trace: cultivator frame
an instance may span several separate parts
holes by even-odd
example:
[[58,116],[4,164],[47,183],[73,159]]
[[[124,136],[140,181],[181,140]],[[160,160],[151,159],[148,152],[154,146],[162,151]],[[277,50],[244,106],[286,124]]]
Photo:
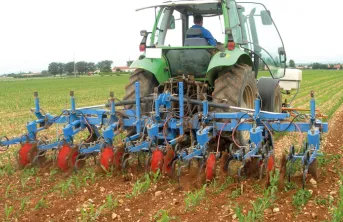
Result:
[[[278,113],[262,111],[260,98],[255,100],[254,109],[241,108],[208,101],[204,95],[205,100],[184,98],[184,80],[178,82],[178,97],[168,91],[146,97],[140,97],[140,82],[135,82],[135,100],[127,100],[116,102],[113,93],[110,93],[109,103],[105,105],[77,108],[73,92],[70,93],[71,103],[71,108],[63,111],[58,117],[42,113],[39,103],[38,93],[34,93],[36,120],[27,124],[27,134],[11,139],[4,137],[0,141],[0,147],[8,148],[10,145],[23,144],[18,153],[20,166],[37,165],[48,150],[58,151],[57,160],[57,165],[63,172],[72,169],[77,170],[83,166],[87,157],[100,155],[99,165],[106,171],[110,170],[112,166],[126,173],[132,154],[142,152],[149,154],[149,158],[145,161],[148,169],[154,172],[159,170],[163,173],[173,177],[180,177],[182,168],[188,165],[192,159],[196,159],[200,162],[199,175],[203,176],[208,180],[213,180],[216,175],[216,161],[221,158],[225,163],[223,171],[230,170],[230,163],[238,160],[241,164],[236,174],[239,178],[244,175],[249,175],[249,170],[258,171],[259,177],[267,176],[267,183],[269,179],[269,174],[274,168],[274,145],[272,132],[307,132],[307,141],[302,152],[296,154],[292,145],[287,160],[291,163],[298,159],[302,160],[303,170],[303,185],[305,186],[307,172],[312,173],[317,157],[320,153],[320,143],[321,133],[328,131],[328,124],[317,119],[316,106],[313,92],[311,95],[309,121],[305,122],[295,122],[296,117],[291,118],[289,113]],[[56,141],[38,140],[38,133],[48,128],[54,124],[65,124],[62,135],[58,137]],[[85,129],[89,129],[90,134],[89,138],[75,145],[73,141],[76,134]],[[238,144],[236,137],[237,131],[247,131],[249,138],[246,144]],[[142,115],[141,110],[141,104],[153,100],[154,107],[148,115]],[[197,106],[200,111],[190,115],[185,115],[184,108],[185,103]],[[115,137],[127,130],[134,128],[135,134],[126,136],[120,143],[115,143]],[[233,142],[227,147],[219,147],[220,139],[225,134]],[[210,110],[214,108],[235,110],[238,112],[215,112]],[[125,109],[116,110],[117,106],[131,105],[135,105],[135,109]],[[210,147],[210,140],[217,142],[216,148]],[[101,135],[99,129],[105,125]],[[107,105],[108,109],[99,109]]]

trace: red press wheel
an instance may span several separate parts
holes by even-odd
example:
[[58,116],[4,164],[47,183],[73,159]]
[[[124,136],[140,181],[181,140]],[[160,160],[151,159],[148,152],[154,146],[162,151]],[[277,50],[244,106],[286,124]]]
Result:
[[102,150],[100,158],[100,163],[104,170],[105,169],[107,171],[110,169],[113,163],[114,159],[114,153],[112,148],[110,147],[106,147]]
[[18,163],[20,167],[24,167],[28,165],[31,161],[31,157],[30,159],[29,155],[32,148],[33,150],[34,144],[28,143],[24,143],[26,144],[23,144],[18,153]]
[[158,170],[162,171],[163,161],[163,152],[157,149],[158,150],[154,150],[152,153],[151,161],[151,165],[150,170],[154,173],[156,173]]
[[205,171],[206,177],[206,181],[211,181],[215,178],[216,164],[216,158],[215,154],[211,153],[208,158],[206,162],[206,167]]

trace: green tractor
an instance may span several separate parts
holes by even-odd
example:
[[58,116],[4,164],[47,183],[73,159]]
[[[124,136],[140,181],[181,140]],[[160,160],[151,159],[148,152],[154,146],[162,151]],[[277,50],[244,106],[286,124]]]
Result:
[[[185,98],[205,99],[218,103],[225,103],[231,106],[254,108],[254,101],[258,96],[262,101],[262,110],[280,112],[282,104],[281,95],[278,79],[285,75],[285,69],[286,55],[281,37],[271,17],[271,13],[261,3],[239,3],[233,0],[191,0],[187,1],[170,1],[157,5],[136,10],[141,10],[151,8],[155,9],[155,21],[151,32],[141,31],[142,40],[139,46],[142,55],[130,65],[137,70],[130,77],[130,81],[126,88],[126,94],[124,99],[135,99],[134,83],[140,81],[140,93],[141,97],[150,96],[158,91],[168,91],[176,94],[176,82],[182,79],[185,83]],[[204,26],[211,31],[217,29],[217,33],[212,34],[217,37],[216,46],[210,45],[207,39],[202,34],[200,29],[192,27],[194,15],[201,15],[204,19]],[[143,113],[152,112],[152,103],[144,103],[141,108]],[[259,70],[267,70],[271,76],[257,79]],[[188,105],[187,112],[201,112],[201,107]],[[231,111],[229,110],[217,110],[221,111]]]

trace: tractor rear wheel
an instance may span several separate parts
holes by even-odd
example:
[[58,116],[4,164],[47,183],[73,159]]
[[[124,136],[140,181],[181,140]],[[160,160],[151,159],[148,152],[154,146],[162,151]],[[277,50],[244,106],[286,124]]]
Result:
[[[123,99],[124,100],[134,100],[135,98],[135,83],[138,82],[140,83],[140,96],[141,98],[145,97],[150,96],[154,93],[154,88],[158,86],[159,84],[154,75],[151,73],[145,70],[141,69],[137,69],[132,74],[129,79],[129,84],[125,87],[126,93]],[[150,112],[152,111],[153,100],[149,102],[141,103],[141,115],[146,115]],[[134,104],[125,106],[126,109],[130,109],[135,110],[135,105]],[[127,130],[129,135],[133,133],[134,133],[134,127]]]
[[[214,90],[212,94],[214,103],[224,103],[229,105],[234,106],[254,109],[254,101],[258,92],[256,80],[251,67],[245,64],[237,64],[226,70],[221,72],[218,77],[215,81]],[[235,133],[237,141],[240,145],[246,145],[249,138],[249,132],[241,131]],[[225,110],[217,108],[213,111],[222,112],[237,112],[237,110],[231,110],[229,109]],[[242,119],[246,119],[250,117],[247,114],[247,116]]]

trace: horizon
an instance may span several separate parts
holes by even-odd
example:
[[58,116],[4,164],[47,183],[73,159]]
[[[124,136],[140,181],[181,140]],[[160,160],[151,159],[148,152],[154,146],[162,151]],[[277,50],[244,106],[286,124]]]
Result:
[[[325,65],[343,65],[343,62],[309,62],[296,62],[295,60],[295,65],[312,65],[314,63],[319,63]],[[0,76],[11,74],[27,74],[31,73],[33,74],[37,73],[37,74],[42,72],[43,71],[47,71],[47,67],[46,69],[43,69],[35,71],[30,71],[32,70],[26,71],[21,71],[9,73],[0,73]],[[113,69],[117,67],[128,67],[130,66],[122,65],[116,65],[114,64],[110,67]],[[289,60],[287,60],[287,65],[289,64]],[[93,62],[91,61],[84,61],[87,62]],[[77,61],[76,62],[77,64]]]

